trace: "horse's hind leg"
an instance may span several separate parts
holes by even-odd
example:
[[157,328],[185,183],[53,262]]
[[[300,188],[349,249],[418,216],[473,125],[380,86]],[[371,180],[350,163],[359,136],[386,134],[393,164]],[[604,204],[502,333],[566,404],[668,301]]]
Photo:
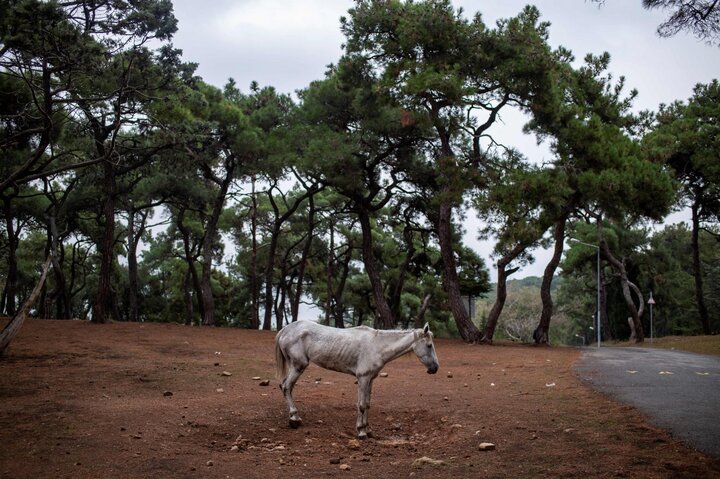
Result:
[[292,392],[296,382],[303,372],[306,366],[307,365],[299,365],[294,362],[291,362],[288,368],[288,374],[281,384],[281,388],[288,405],[290,418],[289,419],[290,428],[296,428],[303,424],[299,414],[292,396]]
[[372,433],[369,429],[369,420],[368,420],[370,404],[373,377],[364,377],[358,377],[358,402],[357,407],[358,411],[356,428],[357,428],[358,439],[367,439],[368,437],[372,437]]

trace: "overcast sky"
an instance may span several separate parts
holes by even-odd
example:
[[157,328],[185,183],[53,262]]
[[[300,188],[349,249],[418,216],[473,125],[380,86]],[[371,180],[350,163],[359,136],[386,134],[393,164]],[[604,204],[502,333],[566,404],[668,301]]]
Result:
[[[252,80],[263,86],[270,85],[285,93],[291,93],[324,76],[327,65],[339,60],[343,38],[339,29],[339,20],[354,3],[347,0],[213,0],[209,1],[173,0],[174,9],[180,25],[172,43],[184,52],[184,60],[199,63],[197,73],[207,82],[220,87],[232,76],[244,92]],[[480,11],[486,24],[492,26],[499,19],[516,15],[528,2],[536,5],[542,14],[542,19],[550,22],[550,43],[555,47],[561,45],[570,49],[579,61],[588,53],[599,54],[606,51],[612,55],[611,70],[616,76],[625,76],[627,88],[639,90],[635,108],[656,110],[659,104],[688,99],[696,83],[707,83],[720,76],[720,48],[708,46],[689,35],[681,34],[669,39],[659,38],[654,31],[667,15],[663,12],[643,10],[640,0],[606,0],[604,7],[585,0],[538,0],[534,2],[511,0],[456,0],[452,4],[463,8],[468,18]],[[535,139],[521,134],[523,118],[515,115],[505,115],[501,132],[504,140],[540,162],[547,153],[535,147]],[[493,244],[474,240],[477,234],[470,221],[465,240],[487,260],[494,281],[496,275],[489,256]],[[514,276],[541,275],[549,255],[539,252],[536,262]]]

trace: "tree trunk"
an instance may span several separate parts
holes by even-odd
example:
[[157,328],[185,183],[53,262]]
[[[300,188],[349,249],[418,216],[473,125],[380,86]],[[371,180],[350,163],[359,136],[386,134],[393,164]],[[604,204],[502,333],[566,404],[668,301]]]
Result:
[[496,290],[496,299],[488,315],[487,322],[482,334],[482,342],[492,343],[495,329],[506,300],[507,296],[507,278],[518,270],[519,266],[508,270],[507,266],[526,248],[522,245],[516,245],[513,249],[501,258],[497,263],[498,276]]
[[265,295],[264,316],[262,329],[268,331],[272,329],[272,318],[274,298],[273,293],[273,283],[275,267],[275,258],[280,232],[280,227],[276,224],[273,229],[268,247],[268,259],[265,272]]
[[183,242],[185,258],[188,267],[188,271],[191,276],[193,287],[196,293],[200,318],[203,318],[204,305],[200,299],[201,286],[199,277],[197,273],[195,257],[193,253],[193,248],[191,244],[190,234],[183,222],[184,218],[185,210],[182,208],[178,214],[177,226],[181,233],[183,238]]
[[427,294],[424,298],[422,302],[421,306],[415,318],[414,323],[414,328],[422,328],[424,324],[424,317],[429,304],[431,298],[431,294]]
[[251,178],[251,238],[252,246],[250,270],[250,276],[249,280],[251,293],[251,309],[250,328],[255,330],[259,328],[260,324],[259,315],[259,294],[258,281],[257,258],[258,253],[257,236],[257,215],[256,180],[254,173]]
[[292,277],[288,278],[292,274],[288,271],[295,265],[291,265],[290,257],[295,249],[299,242],[297,242],[289,248],[287,248],[281,262],[281,274],[279,275],[276,296],[276,326],[278,333],[288,322],[287,317],[290,312],[286,307],[288,300],[292,303],[292,293],[291,291]]
[[[438,237],[443,267],[443,281],[450,308],[461,336],[466,342],[476,342],[480,340],[481,334],[470,318],[462,300],[453,247],[451,218],[452,214],[452,207],[449,200],[442,200],[439,206],[437,226]],[[441,197],[449,195],[449,187],[445,187],[441,193]]]
[[8,240],[8,251],[7,258],[8,272],[3,293],[4,305],[3,311],[9,316],[14,316],[16,312],[16,302],[18,274],[17,261],[17,255],[18,240],[15,230],[13,220],[13,212],[11,208],[11,198],[3,196],[4,213],[6,222],[6,229]]
[[203,312],[201,322],[202,325],[211,326],[215,326],[214,309],[214,298],[212,290],[211,277],[211,255],[209,259],[204,253],[203,258],[202,271],[200,279],[200,300],[203,305]]
[[644,341],[644,336],[639,314],[632,297],[631,291],[627,274],[624,264],[613,256],[605,239],[601,236],[600,241],[600,245],[602,253],[606,259],[620,277],[621,286],[628,311],[630,312],[635,332],[635,342],[640,343]]
[[630,330],[630,335],[629,339],[631,342],[636,340],[637,339],[636,332],[637,331],[632,317],[628,317],[627,319]]
[[481,341],[492,344],[494,335],[500,315],[504,307],[507,297],[507,278],[518,270],[520,267],[515,267],[508,270],[505,269],[507,264],[501,265],[499,261],[498,266],[498,276],[496,290],[496,299],[489,313],[486,325],[484,329]]
[[644,298],[639,288],[632,282],[628,280],[628,285],[633,292],[634,292],[638,299],[638,306],[636,307],[638,312],[638,318],[642,318],[644,314]]
[[344,289],[346,285],[349,274],[353,248],[351,244],[349,244],[342,263],[342,272],[339,280],[337,289],[335,290],[333,304],[334,302],[333,314],[335,321],[335,327],[340,328],[345,328],[344,319],[345,308],[343,299]]
[[334,276],[334,264],[335,260],[334,257],[335,253],[334,240],[334,223],[332,218],[330,218],[329,229],[329,246],[326,261],[326,291],[325,314],[325,324],[329,325],[332,311],[332,303],[334,296],[333,288]]
[[[128,244],[128,280],[129,284],[128,299],[128,321],[140,322],[139,305],[139,295],[140,287],[139,272],[137,258],[137,249],[140,241],[146,230],[146,224],[149,213],[148,209],[135,210],[131,205],[128,212],[129,213],[127,238]],[[136,229],[136,225],[135,221],[136,213],[139,215],[140,221]]]
[[553,312],[553,304],[551,292],[552,281],[563,252],[564,240],[567,216],[564,216],[556,223],[553,237],[555,242],[553,256],[545,268],[540,292],[542,301],[542,309],[539,323],[533,334],[533,338],[536,344],[547,344],[549,340],[549,327]]
[[[81,243],[81,240],[77,240],[72,247],[72,252],[70,264],[70,275],[68,288],[69,298],[69,303],[71,303],[73,298],[85,288],[87,279],[87,275],[78,271],[78,263],[84,263],[86,256],[81,258],[79,251]],[[87,319],[87,307],[83,307],[82,309],[86,313],[79,319]],[[77,287],[75,283],[79,283]]]
[[103,184],[105,196],[102,203],[102,216],[104,220],[102,239],[98,245],[101,259],[96,299],[93,307],[92,322],[99,323],[107,323],[110,319],[110,296],[112,292],[112,269],[114,257],[115,225],[115,214],[116,174],[113,162],[107,159],[103,162],[104,179]]
[[711,334],[708,311],[704,299],[704,292],[701,263],[700,258],[699,232],[700,230],[699,211],[700,205],[698,199],[693,204],[691,209],[692,213],[692,235],[691,239],[693,266],[693,273],[695,284],[695,294],[699,318],[705,335]]
[[136,322],[139,321],[138,295],[139,285],[139,279],[137,259],[137,244],[135,234],[135,210],[131,205],[128,209],[127,238],[128,283],[128,321]]
[[390,304],[392,316],[402,322],[407,327],[410,322],[410,317],[405,318],[401,318],[402,294],[403,291],[408,268],[415,255],[416,250],[414,246],[412,234],[410,230],[406,227],[403,232],[405,243],[407,249],[403,263],[400,266],[397,276],[397,280],[392,290],[392,294]]
[[[268,257],[265,272],[265,296],[264,317],[262,329],[268,331],[272,329],[273,298],[273,283],[275,267],[275,258],[282,224],[283,220],[280,216],[278,207],[272,195],[273,186],[267,192],[268,197],[275,217],[268,247]],[[277,317],[278,330],[280,330],[281,320]]]
[[307,236],[298,268],[298,274],[297,285],[294,296],[291,299],[291,311],[292,321],[294,322],[298,320],[299,306],[303,292],[304,279],[307,262],[311,250],[314,233],[315,211],[314,196],[309,196],[308,215]]
[[202,268],[202,274],[200,282],[200,300],[203,304],[202,313],[202,325],[211,326],[215,326],[214,307],[214,299],[211,281],[213,247],[217,234],[218,223],[222,212],[228,190],[232,182],[236,164],[233,158],[228,158],[225,162],[225,176],[219,184],[220,187],[214,202],[211,214],[207,221],[201,249],[203,261]]
[[263,330],[271,330],[273,295],[272,291],[273,273],[275,269],[275,258],[283,224],[290,219],[295,212],[306,199],[313,196],[317,190],[315,187],[308,188],[304,194],[295,198],[293,202],[281,216],[279,210],[271,191],[277,186],[273,185],[267,192],[275,217],[273,224],[273,229],[269,247],[268,260],[265,273],[266,292],[265,305],[265,312],[263,326]]
[[1,357],[12,340],[20,330],[23,324],[26,319],[30,309],[37,299],[43,287],[51,261],[51,255],[47,259],[43,267],[40,279],[34,288],[30,295],[21,308],[18,314],[14,316],[12,320],[8,323],[0,334],[0,355]]
[[184,324],[190,326],[193,322],[194,310],[193,312],[192,283],[192,276],[191,271],[192,265],[188,265],[184,278],[183,284],[185,313],[185,319]]
[[49,236],[48,247],[49,249],[48,254],[52,259],[53,272],[55,277],[55,287],[49,294],[51,301],[54,301],[56,305],[56,312],[55,317],[58,319],[70,319],[70,297],[63,267],[64,254],[61,244],[59,247],[59,234],[56,223],[55,216],[51,215],[48,219],[48,230]]
[[276,287],[275,295],[274,308],[276,320],[276,326],[278,332],[282,329],[285,318],[285,290],[284,286],[280,280]]
[[395,322],[385,297],[380,274],[374,252],[370,219],[368,210],[358,204],[358,215],[361,226],[362,234],[362,251],[364,266],[370,282],[375,306],[375,311],[376,315],[374,325],[377,329],[391,329],[395,327]]

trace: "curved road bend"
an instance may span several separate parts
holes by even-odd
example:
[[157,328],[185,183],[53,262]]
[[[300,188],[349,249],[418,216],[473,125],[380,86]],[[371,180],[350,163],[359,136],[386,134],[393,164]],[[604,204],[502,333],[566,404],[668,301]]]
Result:
[[576,363],[575,368],[581,379],[589,383],[595,388],[637,408],[650,417],[653,423],[671,431],[673,435],[691,446],[716,458],[720,458],[720,357],[652,348],[624,348],[602,347],[598,349],[584,348],[581,359]]

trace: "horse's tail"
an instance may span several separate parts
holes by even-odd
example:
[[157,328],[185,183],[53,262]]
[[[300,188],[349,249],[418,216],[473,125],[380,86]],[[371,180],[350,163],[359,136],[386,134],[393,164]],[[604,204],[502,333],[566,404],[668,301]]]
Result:
[[279,341],[279,337],[280,333],[276,336],[275,347],[276,371],[276,379],[279,381],[283,381],[286,375],[287,369],[286,359],[280,346]]

